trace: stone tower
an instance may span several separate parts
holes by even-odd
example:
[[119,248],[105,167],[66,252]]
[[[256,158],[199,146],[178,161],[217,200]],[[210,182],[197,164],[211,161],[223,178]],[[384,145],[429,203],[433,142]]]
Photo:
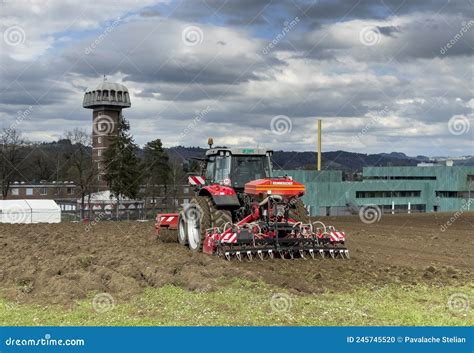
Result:
[[112,136],[116,136],[118,132],[118,123],[122,113],[122,109],[130,107],[131,105],[128,89],[122,84],[107,82],[104,77],[104,82],[99,84],[96,88],[87,90],[84,95],[83,108],[93,109],[92,120],[92,161],[97,164],[98,172],[99,172],[97,181],[100,188],[106,186],[103,176],[105,172],[104,163],[104,150],[110,145]]

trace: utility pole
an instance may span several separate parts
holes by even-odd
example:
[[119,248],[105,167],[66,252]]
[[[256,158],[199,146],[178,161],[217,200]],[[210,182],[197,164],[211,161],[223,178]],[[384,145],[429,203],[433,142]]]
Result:
[[317,120],[318,124],[318,149],[317,166],[317,170],[320,171],[321,171],[321,149],[322,143],[321,139],[322,133],[321,134],[322,124],[322,120],[320,119]]

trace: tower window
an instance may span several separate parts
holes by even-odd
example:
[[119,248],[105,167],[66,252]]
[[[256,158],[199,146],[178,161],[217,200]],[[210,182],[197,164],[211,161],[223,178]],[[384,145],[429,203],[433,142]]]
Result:
[[100,148],[98,151],[98,155],[99,157],[102,156],[102,151]]
[[102,143],[102,137],[98,137],[97,139],[97,143],[100,144]]

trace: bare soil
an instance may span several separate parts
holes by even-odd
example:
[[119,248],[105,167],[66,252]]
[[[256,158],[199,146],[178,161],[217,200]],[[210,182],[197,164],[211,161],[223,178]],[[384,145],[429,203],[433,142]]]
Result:
[[147,287],[159,287],[170,284],[192,291],[213,291],[239,278],[255,281],[259,280],[300,294],[311,294],[326,291],[350,291],[360,287],[378,288],[387,284],[416,285],[420,283],[436,286],[455,285],[473,282],[474,216],[472,212],[463,214],[443,233],[440,228],[454,215],[439,214],[384,215],[380,221],[372,224],[363,224],[358,217],[320,218],[324,222],[347,232],[351,260],[318,259],[272,260],[247,262],[227,261],[213,256],[192,253],[186,248],[176,243],[165,243],[155,238],[153,222],[100,222],[94,225],[75,223],[24,225],[0,225],[0,296],[8,300],[25,303],[74,305],[75,300],[86,298],[93,292],[107,292],[124,299],[140,293]]

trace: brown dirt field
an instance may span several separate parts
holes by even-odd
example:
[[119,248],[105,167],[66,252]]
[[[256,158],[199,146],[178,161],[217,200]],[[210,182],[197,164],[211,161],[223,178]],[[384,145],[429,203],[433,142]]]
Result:
[[85,298],[92,292],[107,292],[124,299],[139,293],[146,287],[160,287],[169,283],[193,291],[213,291],[238,277],[253,281],[258,280],[302,294],[319,293],[323,291],[349,291],[363,286],[380,287],[389,284],[415,285],[421,283],[436,285],[457,285],[473,281],[472,269],[474,263],[471,257],[474,249],[474,213],[463,213],[444,233],[439,229],[453,214],[384,215],[379,222],[367,225],[361,222],[358,217],[321,218],[326,223],[332,223],[348,234],[348,247],[351,252],[351,260],[318,259],[314,260],[273,260],[248,262],[226,261],[213,256],[192,253],[180,245],[158,241],[153,234],[155,225],[151,222],[142,223],[134,222],[103,222],[89,226],[90,230],[86,232],[86,225],[77,223],[65,223],[50,225],[0,225],[0,296],[18,302],[45,304],[56,303],[70,305],[77,299]]

